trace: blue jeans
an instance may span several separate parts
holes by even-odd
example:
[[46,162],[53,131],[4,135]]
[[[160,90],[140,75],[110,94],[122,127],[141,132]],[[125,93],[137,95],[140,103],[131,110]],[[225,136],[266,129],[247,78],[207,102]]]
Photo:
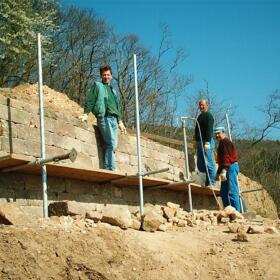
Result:
[[[201,147],[201,142],[197,142],[197,167],[200,173],[201,172],[206,173],[206,180],[205,184],[206,186],[210,184],[215,185],[215,181],[216,167],[213,155],[213,150],[215,147],[215,143],[213,138],[211,138],[210,143],[210,149],[204,153],[205,156],[205,160],[204,159],[202,145]],[[209,174],[209,178],[206,170],[206,165],[208,170]],[[205,166],[205,161],[206,159],[206,164]]]
[[104,143],[104,148],[105,152],[104,154],[103,161],[104,169],[111,170],[115,170],[116,166],[115,165],[115,151],[117,147],[118,135],[118,127],[117,118],[113,116],[104,116],[106,117],[101,117],[97,118],[97,123],[99,130],[101,133]]
[[239,198],[238,184],[238,180],[237,176],[239,172],[239,167],[237,163],[232,163],[234,164],[231,164],[227,171],[227,181],[222,181],[221,186],[220,195],[223,201],[224,207],[228,206],[229,205],[233,206],[236,210],[240,212],[241,210]]

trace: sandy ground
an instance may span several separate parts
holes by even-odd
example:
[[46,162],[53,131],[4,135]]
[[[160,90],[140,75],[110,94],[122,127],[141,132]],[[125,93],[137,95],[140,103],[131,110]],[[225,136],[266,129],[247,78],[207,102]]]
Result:
[[163,279],[249,279],[280,279],[280,234],[255,234],[249,235],[249,242],[241,242],[235,241],[235,234],[227,232],[227,226],[219,225],[209,229],[186,227],[175,231],[150,233],[131,229],[125,230],[105,224],[95,224],[91,227],[64,225],[59,224],[59,220],[54,223],[40,221],[37,225],[26,227],[0,225],[0,279]]

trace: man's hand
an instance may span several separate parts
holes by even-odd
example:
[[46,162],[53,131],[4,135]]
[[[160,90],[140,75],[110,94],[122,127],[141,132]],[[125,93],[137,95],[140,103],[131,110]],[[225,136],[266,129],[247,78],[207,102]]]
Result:
[[221,177],[221,181],[226,181],[227,179],[227,175],[226,177],[227,173],[227,170],[226,169],[222,169],[220,176]]
[[118,124],[119,129],[121,130],[121,134],[127,134],[127,131],[122,121],[119,121]]
[[206,151],[210,150],[210,142],[205,142],[204,147],[205,152]]
[[79,119],[83,122],[87,121],[88,117],[88,115],[86,114],[81,115],[83,116],[79,116]]

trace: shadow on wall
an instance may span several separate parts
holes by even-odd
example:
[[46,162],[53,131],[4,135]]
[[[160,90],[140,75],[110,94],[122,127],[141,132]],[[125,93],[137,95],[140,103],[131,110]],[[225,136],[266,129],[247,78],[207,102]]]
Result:
[[102,136],[97,126],[95,125],[93,125],[93,128],[95,133],[97,145],[98,154],[99,164],[99,168],[103,168],[103,164],[104,148],[104,141],[102,140]]
[[7,102],[8,114],[8,123],[9,139],[9,151],[11,155],[13,152],[13,147],[12,130],[12,124],[11,111],[10,98],[7,98]]

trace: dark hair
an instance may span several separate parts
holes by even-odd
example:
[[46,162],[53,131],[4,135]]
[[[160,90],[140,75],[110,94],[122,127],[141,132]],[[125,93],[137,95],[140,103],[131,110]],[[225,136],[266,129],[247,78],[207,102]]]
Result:
[[111,75],[112,74],[112,70],[110,66],[108,65],[104,65],[106,66],[101,66],[100,69],[100,76],[102,76],[102,73],[106,71],[110,71]]

